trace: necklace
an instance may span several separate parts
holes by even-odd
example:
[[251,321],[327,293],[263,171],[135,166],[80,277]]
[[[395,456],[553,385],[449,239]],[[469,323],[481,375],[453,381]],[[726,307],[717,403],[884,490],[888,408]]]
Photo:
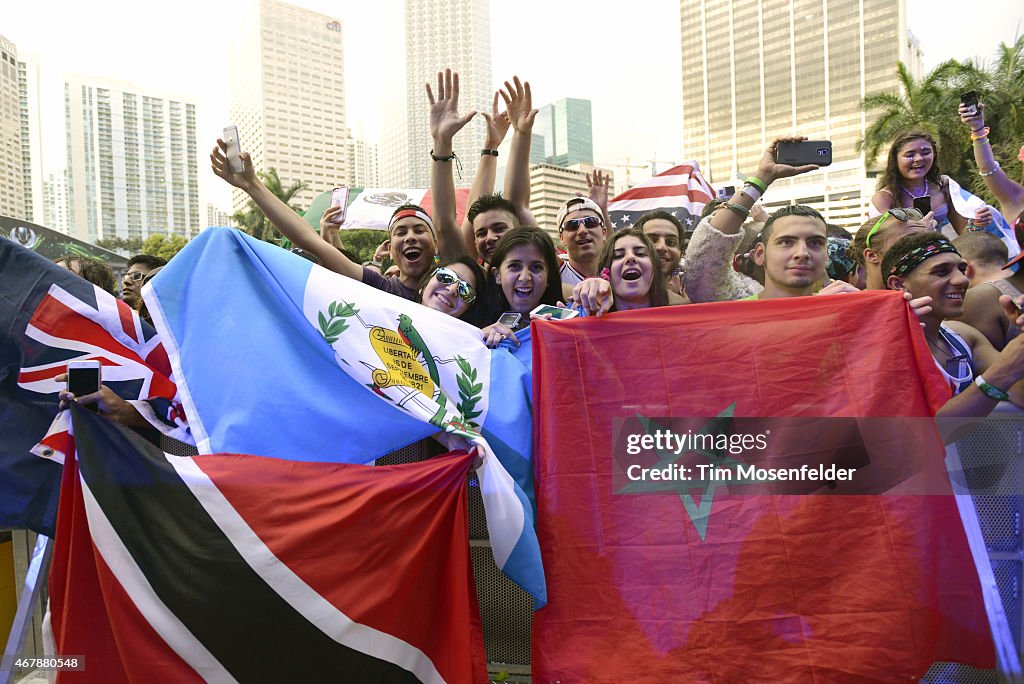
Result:
[[902,187],[903,191],[907,193],[907,195],[913,199],[917,199],[929,196],[929,188],[927,179],[925,179],[924,186],[924,191],[922,195],[915,195],[906,187]]

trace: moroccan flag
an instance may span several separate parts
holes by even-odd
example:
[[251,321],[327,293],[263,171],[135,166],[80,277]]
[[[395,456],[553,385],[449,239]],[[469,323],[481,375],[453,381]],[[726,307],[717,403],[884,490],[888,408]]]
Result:
[[705,204],[715,197],[714,189],[703,177],[696,161],[688,161],[641,182],[610,200],[608,207],[609,218],[616,231],[632,226],[644,213],[658,209],[664,210],[676,216],[689,231],[696,226]]
[[84,672],[62,672],[59,681],[234,681],[485,682],[486,668],[469,553],[466,481],[471,457],[455,452],[427,462],[387,467],[297,462],[233,454],[171,457],[118,425],[75,406],[72,411],[78,462],[68,458],[64,471],[57,537],[50,577],[51,627],[58,655],[85,655]]
[[[877,292],[754,302],[717,303],[639,311],[533,326],[538,525],[550,603],[534,616],[532,669],[535,680],[572,682],[761,681],[883,681],[919,679],[934,661],[954,661],[992,668],[995,656],[978,577],[944,469],[942,448],[928,419],[947,397],[917,322],[897,293]],[[821,420],[822,434],[807,429],[789,442],[793,455],[802,458],[835,432],[829,427],[859,424],[866,451],[850,461],[855,473],[852,482],[782,483],[809,493],[776,495],[743,483],[653,482],[662,491],[638,493],[615,484],[623,454],[617,428],[674,418],[731,416],[767,426],[769,447],[788,419]],[[895,479],[886,494],[853,489],[862,473],[890,473],[916,446],[923,463],[938,467],[944,478],[912,496],[917,477]],[[698,454],[684,449],[659,464],[696,466]],[[880,441],[869,427],[886,422],[897,429]],[[931,438],[901,439],[923,426]]]

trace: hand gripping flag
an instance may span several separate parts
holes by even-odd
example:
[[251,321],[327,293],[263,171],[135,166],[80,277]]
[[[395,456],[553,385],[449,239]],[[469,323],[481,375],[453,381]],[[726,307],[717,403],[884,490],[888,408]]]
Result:
[[187,428],[170,374],[169,364],[154,330],[125,305],[106,292],[35,253],[6,239],[0,239],[0,271],[3,275],[0,297],[0,422],[3,428],[0,443],[0,527],[26,527],[51,536],[54,528],[66,414],[57,415],[57,393],[65,387],[54,380],[72,360],[101,360],[104,384],[131,403],[158,429],[180,439],[188,439]]
[[[471,459],[464,451],[420,463],[383,467],[328,463],[306,463],[232,454],[185,457],[169,456],[128,430],[75,406],[72,410],[77,459],[69,458],[64,471],[60,517],[50,577],[51,629],[58,655],[85,655],[85,675],[94,682],[152,681],[477,682],[488,679],[469,554],[466,481]],[[68,671],[57,676],[72,681],[82,673]]]
[[613,198],[608,205],[609,218],[615,231],[632,226],[644,213],[658,209],[671,213],[679,219],[688,231],[695,228],[705,204],[715,197],[714,188],[702,177],[697,161],[688,161],[641,182]]
[[209,229],[191,242],[146,286],[143,295],[167,348],[199,453],[238,452],[298,460],[364,463],[438,432],[477,447],[484,458],[478,471],[492,546],[497,566],[534,597],[536,607],[545,603],[544,581],[534,527],[529,372],[506,350],[489,351],[481,342],[479,330],[454,318],[379,291],[230,229]]
[[1020,253],[1021,249],[1012,227],[1003,215],[995,207],[986,204],[983,200],[962,187],[954,179],[948,178],[948,185],[949,193],[955,210],[961,215],[969,219],[973,218],[978,210],[987,206],[992,216],[992,222],[979,229],[990,233],[1002,240],[1008,249],[1008,255],[1011,260]]
[[[992,668],[993,645],[978,577],[943,464],[944,454],[929,417],[948,397],[914,317],[896,293],[878,292],[654,309],[533,326],[538,525],[549,592],[549,605],[533,615],[532,665],[534,680],[570,682],[763,681],[888,681],[921,679],[933,661],[948,660]],[[630,458],[616,430],[616,419],[643,426],[638,416],[654,421],[732,417],[768,426],[767,445],[789,435],[778,454],[799,459],[833,440],[836,426],[855,425],[867,456],[850,482],[782,483],[804,494],[750,491],[751,484],[697,477],[698,457],[722,464],[731,453],[673,452],[659,462],[652,449]],[[914,452],[936,477],[926,495],[913,494],[925,471],[883,490],[855,490],[864,474],[898,469]],[[647,457],[650,468],[687,464],[692,481],[652,480],[646,494],[635,483],[616,485],[617,464]],[[784,417],[798,417],[807,426],[795,434]],[[827,458],[845,459],[846,450],[825,450]],[[628,437],[655,434],[639,427]]]

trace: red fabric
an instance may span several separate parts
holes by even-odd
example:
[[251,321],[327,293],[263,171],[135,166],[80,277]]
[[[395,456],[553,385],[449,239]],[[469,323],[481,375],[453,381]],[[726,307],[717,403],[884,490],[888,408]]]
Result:
[[[348,464],[298,462],[264,458],[253,468],[252,457],[229,455],[199,457],[195,460],[276,557],[286,562],[305,582],[355,621],[400,638],[427,653],[446,682],[487,681],[486,661],[468,542],[467,456],[463,452],[409,465],[372,467]],[[340,583],[338,568],[351,568]]]
[[51,625],[57,654],[64,656],[85,656],[85,669],[81,671],[61,671],[57,673],[57,684],[79,682],[101,682],[105,684],[153,681],[154,673],[159,672],[161,682],[198,682],[203,680],[155,632],[125,592],[93,545],[83,501],[83,494],[72,442],[67,448],[62,484],[56,536],[49,578]]
[[[455,190],[456,208],[456,221],[459,226],[466,216],[469,188],[460,188]],[[420,204],[427,212],[436,221],[432,204],[432,195],[429,189],[423,197]]]
[[[616,495],[611,484],[615,417],[715,416],[735,402],[736,417],[829,416],[930,416],[949,397],[915,319],[897,293],[878,292],[781,300],[720,303],[612,314],[606,318],[533,325],[535,451],[539,534],[550,602],[534,616],[532,669],[535,681],[586,682],[745,681],[853,681],[919,678],[934,660],[952,660],[992,668],[994,655],[978,579],[952,496],[756,496],[716,489],[703,541],[677,494]],[[929,461],[941,469],[943,454],[930,446]],[[889,455],[871,452],[873,462]]]

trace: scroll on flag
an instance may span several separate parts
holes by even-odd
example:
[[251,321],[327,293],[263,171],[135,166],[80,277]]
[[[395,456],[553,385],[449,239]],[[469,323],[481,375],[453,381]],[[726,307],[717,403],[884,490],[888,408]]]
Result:
[[209,229],[191,242],[144,289],[143,296],[166,345],[199,453],[238,452],[295,460],[365,463],[436,432],[459,447],[476,447],[484,458],[478,470],[492,548],[498,567],[534,597],[536,607],[545,604],[544,582],[534,525],[530,377],[528,369],[508,351],[486,349],[477,328],[423,306],[379,291],[231,229]]
[[[472,458],[462,451],[425,462],[385,467],[330,463],[307,463],[233,454],[181,457],[167,455],[130,431],[76,406],[72,410],[77,459],[68,458],[64,471],[58,529],[49,582],[52,636],[58,655],[83,655],[89,682],[166,681],[248,682],[253,681],[470,682],[488,679],[469,552],[466,480]],[[57,679],[73,681],[83,672],[60,672]]]
[[[550,603],[533,617],[532,664],[534,680],[589,683],[691,681],[887,681],[920,679],[934,661],[955,661],[986,669],[994,665],[993,640],[977,573],[943,463],[945,453],[929,418],[949,396],[915,319],[898,293],[876,292],[753,302],[718,303],[617,313],[602,318],[533,325],[538,518]],[[616,464],[623,461],[615,420],[699,420],[728,415],[770,426],[766,444],[774,444],[787,416],[826,424],[790,433],[783,455],[801,456],[835,434],[833,421],[852,421],[866,457],[855,473],[887,473],[914,452],[928,469],[886,490],[850,491],[859,480],[819,483],[804,494],[749,491],[748,484],[701,478],[659,481],[645,491],[615,485]],[[702,454],[685,450],[662,461],[643,451],[651,467],[684,464],[695,470]],[[884,440],[876,430],[859,427],[866,421],[889,421]],[[929,473],[933,488],[923,495],[910,488]],[[828,459],[845,453],[830,446]],[[923,431],[904,436],[912,425]]]
[[641,182],[610,200],[607,209],[614,230],[621,230],[631,226],[645,213],[658,209],[670,212],[682,222],[685,229],[690,230],[695,228],[705,204],[715,197],[714,188],[702,177],[697,161],[688,161]]

